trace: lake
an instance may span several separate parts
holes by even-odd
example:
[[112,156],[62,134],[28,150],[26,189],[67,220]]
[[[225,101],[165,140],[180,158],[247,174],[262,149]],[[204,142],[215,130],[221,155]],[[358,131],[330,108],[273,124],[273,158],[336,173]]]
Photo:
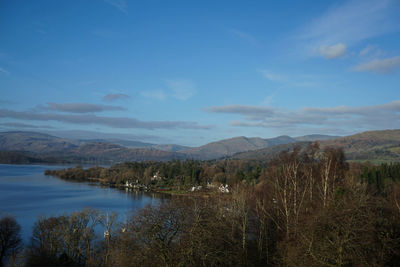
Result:
[[66,181],[55,177],[43,175],[46,169],[58,169],[70,167],[71,166],[25,165],[12,165],[0,164],[0,214],[9,214],[15,217],[22,228],[22,236],[25,242],[29,241],[34,223],[40,215],[44,215],[49,216],[53,215],[57,216],[65,214],[69,214],[87,207],[95,208],[107,213],[116,212],[121,215],[119,217],[121,221],[129,216],[132,211],[137,211],[149,204],[157,204],[166,196],[158,194],[134,191],[129,192],[113,188],[104,188],[96,184],[92,184]]

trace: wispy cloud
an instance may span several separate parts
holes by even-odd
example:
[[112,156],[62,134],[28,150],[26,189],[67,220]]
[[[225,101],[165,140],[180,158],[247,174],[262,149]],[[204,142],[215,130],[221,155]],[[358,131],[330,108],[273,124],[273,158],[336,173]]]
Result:
[[143,97],[155,100],[157,100],[161,101],[166,99],[166,95],[164,91],[162,90],[148,90],[146,91],[141,91],[140,94]]
[[83,125],[99,125],[113,128],[130,129],[146,129],[150,130],[161,129],[210,129],[214,126],[206,125],[200,125],[195,122],[179,121],[142,121],[134,118],[124,117],[111,117],[99,116],[91,114],[81,114],[77,115],[53,113],[44,113],[28,111],[15,111],[7,109],[0,109],[0,118],[6,118],[22,120],[39,121],[56,121],[64,123]]
[[8,75],[11,73],[5,69],[1,67],[0,68],[0,72],[4,74]]
[[262,76],[270,81],[291,87],[313,87],[319,84],[317,80],[315,75],[291,75],[278,73],[268,70],[264,69],[260,69],[258,70],[257,70]]
[[360,72],[369,72],[385,74],[393,72],[395,69],[400,68],[400,55],[395,57],[383,59],[374,59],[374,60],[362,63],[354,67],[354,70]]
[[104,102],[105,101],[109,101],[108,102],[119,100],[122,99],[126,99],[130,98],[130,96],[126,94],[120,93],[116,94],[108,94],[103,97]]
[[231,29],[230,32],[231,33],[236,36],[252,44],[252,45],[259,46],[260,44],[256,38],[250,34],[243,31],[241,31],[237,29]]
[[373,45],[369,44],[363,48],[359,53],[359,56],[362,57],[379,57],[384,55],[386,53],[376,45]]
[[126,13],[127,13],[127,4],[126,0],[105,0],[103,1],[115,7],[121,11],[121,12]]
[[324,108],[308,107],[295,111],[270,107],[254,106],[244,106],[238,105],[210,107],[204,110],[209,112],[218,113],[225,113],[243,116],[243,120],[232,120],[229,125],[239,127],[256,127],[272,129],[282,133],[301,133],[308,130],[321,132],[325,129],[331,130],[336,128],[338,133],[342,133],[367,130],[370,129],[383,129],[392,128],[400,124],[400,100],[378,105],[355,107],[341,106],[329,108]]
[[286,82],[288,81],[288,77],[284,76],[284,75],[272,72],[269,70],[261,69],[257,71],[259,72],[267,79],[271,81],[278,82]]
[[186,100],[190,98],[196,93],[196,89],[195,85],[192,80],[182,79],[176,79],[174,80],[167,80],[166,82],[168,87],[172,92],[172,97],[173,97],[179,100]]
[[349,46],[356,44],[361,41],[389,33],[400,31],[400,17],[398,16],[400,9],[399,2],[394,0],[354,0],[348,1],[341,5],[334,6],[322,15],[314,19],[299,30],[296,35],[296,39],[301,42],[302,46],[311,53],[318,51],[321,46],[331,46],[340,43]]
[[319,47],[319,52],[324,58],[328,59],[332,59],[340,57],[345,55],[346,53],[346,47],[344,44],[340,43],[336,44],[331,46],[323,45]]
[[90,113],[108,111],[118,111],[125,110],[125,108],[119,106],[103,105],[84,103],[55,103],[51,102],[46,104],[48,105],[42,108],[47,109],[54,111],[60,112],[79,113]]

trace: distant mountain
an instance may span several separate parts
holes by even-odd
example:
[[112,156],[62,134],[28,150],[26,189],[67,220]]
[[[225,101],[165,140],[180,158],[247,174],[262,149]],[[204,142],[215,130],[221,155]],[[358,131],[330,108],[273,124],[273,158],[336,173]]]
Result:
[[[82,163],[86,162],[107,163],[113,163],[127,161],[137,161],[152,160],[163,161],[177,159],[185,159],[189,157],[184,154],[171,151],[164,151],[160,149],[153,149],[152,146],[160,146],[162,149],[162,145],[147,144],[139,142],[119,140],[122,144],[124,141],[126,145],[140,145],[149,147],[151,148],[131,148],[117,144],[113,144],[111,140],[80,140],[66,139],[40,133],[32,132],[1,132],[0,135],[0,162],[4,163],[45,162],[70,163]],[[165,149],[178,149],[182,146],[166,145]],[[97,141],[105,141],[103,142],[95,142]]]
[[19,162],[34,162],[81,163],[89,162],[96,163],[113,163],[127,161],[136,161],[155,160],[164,161],[178,159],[194,159],[207,160],[228,157],[240,159],[252,159],[265,160],[277,155],[280,151],[292,149],[294,145],[307,146],[311,141],[319,140],[322,148],[330,146],[343,148],[349,160],[369,160],[382,162],[387,161],[400,161],[400,130],[388,130],[384,131],[371,131],[345,137],[341,137],[322,135],[308,135],[293,138],[285,135],[266,139],[256,137],[250,138],[242,136],[210,143],[199,147],[190,148],[177,145],[160,145],[136,141],[112,139],[77,140],[61,138],[45,134],[30,132],[0,132],[0,151],[5,152],[0,155],[0,162],[4,163]]
[[232,155],[239,152],[255,150],[280,144],[284,144],[289,143],[296,142],[296,140],[288,136],[281,136],[274,138],[267,139],[257,138],[259,137],[252,138],[248,138],[242,136],[210,143],[199,147],[186,149],[178,152],[184,153],[190,155],[194,158],[205,159],[214,159]]

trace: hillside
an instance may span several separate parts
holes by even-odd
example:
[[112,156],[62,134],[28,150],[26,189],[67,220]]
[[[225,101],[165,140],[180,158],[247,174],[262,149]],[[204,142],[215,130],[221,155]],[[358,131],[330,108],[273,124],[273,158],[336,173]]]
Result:
[[[0,163],[22,163],[43,162],[66,163],[83,163],[87,162],[106,163],[113,163],[127,161],[136,161],[153,160],[162,161],[189,158],[184,154],[150,148],[155,144],[148,144],[149,148],[132,148],[106,142],[94,142],[94,140],[80,140],[66,139],[40,133],[32,132],[2,132],[0,135],[0,150],[1,154]],[[126,141],[130,144],[139,144],[142,142]],[[172,150],[177,148],[172,145],[168,149]]]
[[400,161],[400,130],[384,130],[382,131],[369,131],[349,136],[339,138],[332,140],[320,142],[322,147],[331,146],[343,148],[346,154],[347,160],[367,160],[379,162]]
[[368,160],[377,162],[400,161],[400,130],[387,130],[383,131],[371,131],[349,136],[336,138],[332,136],[320,135],[310,135],[297,137],[281,136],[265,139],[257,137],[249,138],[242,136],[210,143],[199,147],[189,148],[173,144],[160,145],[127,140],[107,139],[79,140],[67,139],[34,132],[0,132],[0,151],[16,153],[3,153],[0,162],[6,163],[33,162],[59,162],[78,163],[87,162],[112,163],[127,161],[135,161],[156,160],[165,161],[179,159],[192,159],[207,160],[228,157],[239,159],[267,159],[271,158],[283,150],[292,149],[294,145],[304,146],[312,141],[319,140],[322,148],[331,146],[344,148],[348,160]]
[[302,142],[297,142],[285,144],[281,144],[265,148],[252,151],[244,152],[240,152],[235,154],[230,157],[230,159],[250,160],[263,161],[268,161],[276,157],[280,153],[284,151],[290,151],[296,146],[303,148],[307,147],[311,142]]
[[296,140],[288,136],[281,136],[274,138],[269,139],[255,138],[248,138],[242,136],[210,143],[199,147],[187,149],[180,152],[190,155],[195,158],[206,159],[213,159],[232,155],[239,152],[255,150],[280,144],[283,144],[295,142]]
[[73,157],[73,156],[85,158],[91,160],[95,160],[111,162],[138,161],[146,161],[150,160],[155,161],[165,161],[179,159],[185,159],[188,157],[186,155],[179,153],[143,148],[129,148],[115,144],[101,143],[89,143],[78,146],[79,147],[69,152],[67,155]]
[[[370,131],[344,137],[340,137],[332,140],[319,141],[321,148],[332,147],[339,147],[344,149],[347,160],[356,161],[365,161],[367,160],[378,163],[383,162],[400,162],[400,130],[385,130],[383,131]],[[311,142],[294,142],[296,143],[284,144],[265,148],[253,151],[244,152],[235,154],[231,158],[235,159],[258,160],[268,160],[279,154],[282,151],[292,150],[294,146],[306,147]]]
[[147,143],[139,141],[124,140],[118,139],[89,139],[87,140],[80,140],[81,143],[103,143],[116,144],[127,147],[132,148],[145,148],[158,150],[170,152],[176,152],[182,150],[190,148],[186,146],[177,145],[173,144],[157,144]]
[[23,151],[39,153],[43,153],[63,151],[68,151],[72,149],[77,148],[79,142],[68,139],[65,139],[45,134],[33,132],[0,132],[0,151]]
[[287,144],[294,143],[300,141],[328,140],[336,137],[337,136],[321,135],[313,134],[315,135],[311,135],[301,136],[293,138],[289,136],[285,135],[280,136],[273,138],[264,139],[257,137],[249,138],[242,136],[229,139],[222,140],[210,143],[199,147],[191,148],[179,151],[180,152],[190,155],[194,158],[203,159],[214,159],[224,157],[231,156],[237,153],[245,152],[250,151],[254,151],[260,149],[267,148],[283,144]]

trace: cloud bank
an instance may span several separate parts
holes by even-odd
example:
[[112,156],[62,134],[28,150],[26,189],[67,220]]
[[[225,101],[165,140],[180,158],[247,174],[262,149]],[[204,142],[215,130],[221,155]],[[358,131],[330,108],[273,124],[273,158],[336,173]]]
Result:
[[54,111],[60,112],[77,113],[90,113],[106,111],[120,111],[125,110],[125,108],[117,106],[103,105],[92,104],[86,103],[63,103],[65,104],[51,102],[49,103],[46,104],[48,105],[44,108]]
[[51,126],[45,125],[35,125],[22,123],[14,122],[6,122],[4,123],[0,123],[0,126],[2,126],[14,128],[23,128],[40,129],[54,129],[56,128]]
[[378,105],[355,107],[342,106],[326,108],[307,107],[296,111],[269,107],[236,105],[209,107],[205,111],[216,113],[223,113],[243,116],[243,120],[232,120],[229,125],[239,127],[256,127],[272,129],[287,133],[310,130],[322,133],[327,132],[331,134],[336,133],[342,134],[356,131],[392,128],[400,124],[400,100]]
[[142,121],[134,118],[124,117],[108,117],[89,114],[81,114],[77,115],[53,113],[44,113],[24,111],[15,111],[7,109],[0,109],[0,118],[6,118],[22,120],[39,121],[55,121],[65,123],[85,125],[99,125],[112,128],[137,129],[146,129],[150,130],[163,129],[211,129],[213,126],[205,125],[199,125],[195,122],[177,121]]
[[360,64],[354,67],[354,70],[360,72],[369,72],[385,74],[393,72],[396,69],[400,67],[400,56],[395,57],[383,59],[375,59],[371,61],[363,63]]

